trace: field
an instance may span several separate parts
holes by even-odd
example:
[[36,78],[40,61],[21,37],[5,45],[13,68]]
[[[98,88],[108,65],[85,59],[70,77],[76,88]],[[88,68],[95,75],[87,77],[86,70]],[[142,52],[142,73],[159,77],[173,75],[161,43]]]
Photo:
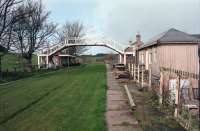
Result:
[[105,65],[98,64],[94,65],[95,64],[77,68],[69,70],[61,70],[51,74],[34,77],[19,81],[11,84],[0,86],[0,130],[3,131],[102,131],[106,130],[106,127],[104,115],[105,111],[106,89],[106,70]]
[[[15,67],[17,70],[22,69],[21,58],[20,59],[19,54],[15,54],[9,53],[10,54],[6,54],[6,55],[2,57],[2,69],[4,70],[8,70],[6,69],[10,70],[13,70]],[[35,55],[33,55],[32,61],[33,65],[36,65],[37,63],[37,56]]]

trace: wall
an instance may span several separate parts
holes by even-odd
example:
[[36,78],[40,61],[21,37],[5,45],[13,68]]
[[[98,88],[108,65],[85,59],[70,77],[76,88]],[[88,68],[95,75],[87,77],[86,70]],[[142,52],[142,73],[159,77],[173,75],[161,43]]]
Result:
[[144,64],[145,65],[145,69],[148,70],[150,69],[148,68],[151,68],[153,73],[159,75],[159,68],[157,54],[157,48],[155,45],[154,47],[150,47],[139,51],[139,62],[140,64]]
[[198,53],[198,45],[193,44],[181,45],[174,44],[172,45],[166,45],[158,46],[157,49],[157,62],[159,66],[167,67],[169,68],[176,69],[189,72],[192,73],[198,74],[199,72],[199,65],[198,60],[199,62]]
[[164,67],[176,69],[189,72],[192,73],[198,74],[199,72],[199,66],[198,49],[198,45],[192,44],[187,44],[183,45],[173,44],[167,44],[163,45],[155,47],[150,47],[139,51],[139,59],[140,63],[144,63],[146,66],[146,68],[151,67],[154,71],[154,73],[158,74],[159,67]]
[[[188,72],[196,74],[199,74],[199,64],[198,49],[198,45],[196,44],[162,44],[164,45],[155,46],[146,48],[139,51],[139,59],[140,63],[144,63],[145,64],[145,68],[147,69],[151,68],[152,70],[152,74],[159,76],[160,72],[160,67],[162,67],[174,69]],[[193,87],[197,87],[198,83],[197,84],[197,80],[191,79],[192,88]]]

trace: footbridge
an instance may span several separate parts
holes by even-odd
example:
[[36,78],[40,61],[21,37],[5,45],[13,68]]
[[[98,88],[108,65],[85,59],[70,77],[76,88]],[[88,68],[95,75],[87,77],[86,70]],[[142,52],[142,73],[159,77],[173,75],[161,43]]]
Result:
[[118,42],[104,37],[102,38],[79,38],[75,37],[77,38],[68,38],[64,40],[65,41],[58,44],[53,45],[47,48],[45,48],[39,52],[38,51],[37,57],[38,55],[38,66],[40,67],[41,64],[49,65],[50,64],[59,65],[60,61],[60,58],[58,57],[64,56],[71,57],[75,57],[68,54],[61,54],[60,52],[65,49],[70,47],[77,46],[103,46],[111,49],[119,54],[119,63],[122,63],[122,56],[126,56],[123,54],[125,53],[124,51],[125,47],[121,44]]

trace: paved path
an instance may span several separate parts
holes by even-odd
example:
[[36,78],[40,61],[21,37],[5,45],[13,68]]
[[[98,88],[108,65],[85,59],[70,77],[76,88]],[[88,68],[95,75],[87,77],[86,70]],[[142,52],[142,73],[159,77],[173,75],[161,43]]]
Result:
[[107,103],[106,116],[108,131],[141,131],[141,129],[139,127],[138,122],[134,119],[133,114],[130,110],[127,97],[125,96],[123,87],[122,87],[118,84],[117,80],[114,79],[112,72],[107,64],[107,81],[108,85],[107,96]]

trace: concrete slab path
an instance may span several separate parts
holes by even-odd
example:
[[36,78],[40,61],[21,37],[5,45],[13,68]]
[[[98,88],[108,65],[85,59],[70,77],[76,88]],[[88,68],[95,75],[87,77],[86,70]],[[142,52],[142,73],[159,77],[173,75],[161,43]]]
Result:
[[124,93],[125,93],[123,87],[118,84],[117,80],[115,80],[112,72],[108,64],[107,67],[107,81],[108,85],[107,94],[107,104],[106,115],[106,119],[107,123],[108,131],[141,131],[141,128],[140,128],[136,119],[135,120],[133,114],[131,111],[128,103],[128,99]]

